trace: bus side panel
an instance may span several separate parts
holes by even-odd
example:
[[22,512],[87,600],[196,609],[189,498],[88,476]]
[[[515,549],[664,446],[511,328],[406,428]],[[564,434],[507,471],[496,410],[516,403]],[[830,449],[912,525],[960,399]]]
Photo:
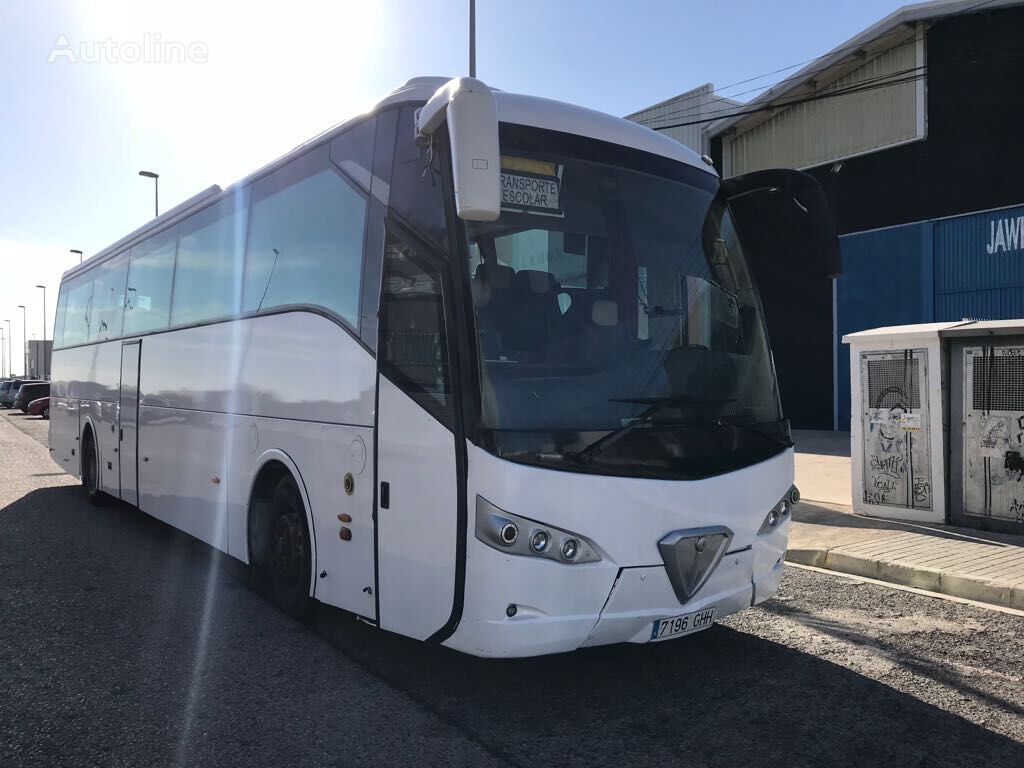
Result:
[[[86,415],[93,419],[100,447],[100,453],[107,458],[101,460],[101,487],[110,492],[110,487],[102,483],[107,460],[112,460],[116,467],[116,457],[109,442],[111,424],[115,423],[119,384],[119,356],[120,342],[107,342],[101,344],[59,350],[53,354],[53,369],[51,387],[51,407],[50,448],[55,461],[66,471],[75,476],[80,476],[80,436],[86,422],[82,417]],[[112,494],[117,495],[116,474]]]
[[[298,475],[297,479],[309,503],[313,527],[315,565],[314,596],[323,603],[348,610],[370,619],[376,619],[376,603],[374,594],[373,453],[373,429],[369,427],[312,423],[290,420],[239,416],[232,430],[230,472],[228,480],[229,552],[240,559],[248,560],[247,517],[251,486],[260,469],[269,461],[282,462]],[[345,489],[345,474],[352,474],[351,495]],[[351,538],[341,538],[344,528]]]
[[227,550],[226,475],[227,463],[226,441],[231,415],[140,405],[138,463],[140,508],[147,513],[221,550]]
[[49,443],[51,457],[62,470],[74,476],[79,477],[79,458],[76,451],[79,420],[77,400],[72,400],[66,397],[55,397],[51,395],[50,419],[49,428]]

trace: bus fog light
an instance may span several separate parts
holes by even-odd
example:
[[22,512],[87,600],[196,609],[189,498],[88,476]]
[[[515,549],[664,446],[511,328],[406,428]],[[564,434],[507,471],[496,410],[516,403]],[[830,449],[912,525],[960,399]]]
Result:
[[579,552],[579,542],[574,538],[567,538],[562,544],[561,551],[562,557],[566,560],[571,561],[575,559]]
[[532,536],[530,542],[531,549],[535,552],[540,553],[546,550],[550,542],[550,536],[548,532],[543,530],[538,530]]
[[510,521],[502,525],[499,534],[501,543],[507,546],[511,546],[517,541],[519,533],[518,525]]
[[516,616],[518,610],[516,604],[509,604],[506,609],[506,613],[507,617],[511,618]]

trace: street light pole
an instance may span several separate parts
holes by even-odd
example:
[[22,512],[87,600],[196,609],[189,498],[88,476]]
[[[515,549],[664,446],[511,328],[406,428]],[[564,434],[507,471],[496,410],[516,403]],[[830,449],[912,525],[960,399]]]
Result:
[[43,321],[42,330],[42,345],[41,349],[42,367],[42,379],[48,379],[47,372],[48,367],[47,363],[46,338],[46,287],[40,284],[35,286],[43,291],[42,301],[43,307],[42,317]]
[[154,190],[155,192],[155,217],[159,217],[158,194],[158,184],[159,174],[149,171],[139,171],[139,175],[145,177],[153,179],[155,184]]
[[475,0],[469,0],[469,76],[476,78],[476,52],[475,29]]
[[27,320],[26,322],[27,311],[25,305],[18,305],[18,308],[22,309],[23,313],[23,343],[24,347],[23,366],[23,374],[27,379],[28,375],[28,358],[27,335]]
[[7,379],[6,368],[6,347],[4,331],[0,327],[0,378]]
[[9,371],[13,379],[13,361],[12,338],[11,321],[8,319],[4,321],[7,325],[7,334],[8,356],[7,354]]
[[79,255],[80,264],[82,262],[83,254],[82,250],[76,249],[70,249],[70,253]]

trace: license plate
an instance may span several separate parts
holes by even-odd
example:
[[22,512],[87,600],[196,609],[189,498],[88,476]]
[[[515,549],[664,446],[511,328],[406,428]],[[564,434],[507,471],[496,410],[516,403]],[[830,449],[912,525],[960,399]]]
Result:
[[652,626],[651,641],[658,641],[689,634],[706,629],[713,625],[716,611],[715,606],[701,610],[660,620],[654,621]]

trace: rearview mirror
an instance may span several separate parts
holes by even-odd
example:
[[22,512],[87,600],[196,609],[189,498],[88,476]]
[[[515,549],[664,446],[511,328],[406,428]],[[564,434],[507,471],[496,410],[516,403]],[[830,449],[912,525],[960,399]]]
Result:
[[456,212],[461,219],[471,221],[495,221],[500,215],[501,191],[497,109],[493,93],[484,83],[473,78],[454,78],[441,87],[419,111],[416,119],[418,140],[429,141],[442,122],[447,122],[451,152]]
[[798,271],[810,277],[832,278],[842,274],[840,249],[831,212],[821,186],[815,178],[801,171],[782,169],[753,172],[722,181],[718,194],[730,208],[748,259],[756,266],[758,262],[786,271]]

